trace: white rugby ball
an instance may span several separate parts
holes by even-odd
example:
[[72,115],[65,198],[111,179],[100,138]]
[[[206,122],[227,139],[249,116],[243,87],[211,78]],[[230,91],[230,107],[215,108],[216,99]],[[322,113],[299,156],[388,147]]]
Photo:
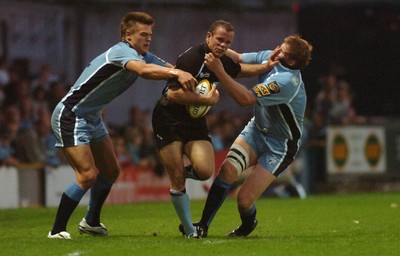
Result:
[[[187,108],[187,110],[190,116],[195,119],[203,117],[206,113],[210,110],[211,106],[205,105],[189,105]],[[211,87],[210,83],[207,79],[203,79],[196,85],[195,89],[195,93],[204,95],[208,93],[211,89]]]

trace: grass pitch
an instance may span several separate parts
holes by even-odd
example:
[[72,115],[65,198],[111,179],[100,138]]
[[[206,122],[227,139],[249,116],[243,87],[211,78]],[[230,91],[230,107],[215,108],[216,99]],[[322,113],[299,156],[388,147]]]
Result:
[[[85,235],[79,235],[77,226],[85,211],[85,207],[79,207],[74,213],[67,228],[73,240],[51,240],[46,237],[52,225],[56,211],[56,208],[24,209],[0,210],[0,255],[63,255],[67,256],[98,255],[186,255],[190,256],[201,255],[250,255],[325,255],[380,255],[384,256],[400,255],[400,193],[373,193],[365,194],[311,196],[304,200],[296,199],[280,199],[266,198],[260,199],[257,203],[259,225],[248,238],[228,238],[224,235],[240,223],[234,199],[228,199],[222,206],[209,230],[209,237],[199,240],[187,240],[178,231],[179,220],[170,202],[142,203],[104,207],[102,218],[110,233],[110,237],[93,237]],[[191,205],[194,222],[199,219],[205,201],[192,201]]]

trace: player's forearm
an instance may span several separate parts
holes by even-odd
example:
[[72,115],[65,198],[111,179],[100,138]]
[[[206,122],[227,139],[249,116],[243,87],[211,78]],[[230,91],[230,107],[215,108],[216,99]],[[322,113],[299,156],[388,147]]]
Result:
[[269,64],[270,63],[260,64],[247,64],[241,63],[241,71],[238,75],[238,77],[252,77],[257,76],[261,74],[269,72],[272,68]]
[[146,64],[138,73],[138,75],[146,79],[157,80],[169,79],[178,78],[179,71],[173,68],[163,67],[158,65],[152,64]]
[[197,94],[187,90],[180,89],[176,90],[168,90],[167,96],[168,100],[169,100],[176,103],[184,105],[214,105],[210,98],[206,95]]
[[243,85],[239,83],[232,78],[225,72],[221,72],[215,73],[224,87],[228,92],[231,97],[240,105],[242,106],[253,105],[257,103],[257,101],[253,93],[252,93]]

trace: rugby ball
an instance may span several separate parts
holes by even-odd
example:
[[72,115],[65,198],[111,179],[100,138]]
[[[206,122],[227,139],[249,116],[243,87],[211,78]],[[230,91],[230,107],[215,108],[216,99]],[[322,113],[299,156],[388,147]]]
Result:
[[[190,116],[191,117],[195,119],[203,117],[206,113],[210,110],[211,106],[205,105],[189,105],[188,107],[187,105],[187,110]],[[208,93],[211,89],[211,87],[210,83],[207,79],[203,79],[196,85],[195,89],[195,93],[204,95]]]

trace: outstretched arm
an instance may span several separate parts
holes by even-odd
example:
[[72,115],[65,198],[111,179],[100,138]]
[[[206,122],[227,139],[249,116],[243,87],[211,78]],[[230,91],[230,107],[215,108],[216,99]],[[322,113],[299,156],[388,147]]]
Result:
[[214,72],[229,94],[238,104],[242,106],[253,105],[258,104],[256,97],[250,90],[243,85],[237,82],[226,73],[221,62],[219,58],[215,58],[213,54],[209,53],[210,54],[206,54],[204,62],[208,68]]
[[154,64],[148,64],[144,62],[140,61],[129,61],[126,65],[126,69],[146,79],[155,80],[177,79],[182,85],[186,90],[192,90],[197,83],[196,79],[189,73],[178,69],[172,68],[172,65],[169,64],[169,67],[165,67]]
[[228,50],[226,55],[236,62],[240,63],[241,67],[241,71],[238,75],[238,77],[252,77],[265,73],[269,72],[275,65],[279,63],[279,61],[278,56],[281,51],[279,46],[274,49],[274,50],[270,55],[267,62],[263,64],[249,64],[241,63],[242,61],[242,54],[236,52],[230,49]]

